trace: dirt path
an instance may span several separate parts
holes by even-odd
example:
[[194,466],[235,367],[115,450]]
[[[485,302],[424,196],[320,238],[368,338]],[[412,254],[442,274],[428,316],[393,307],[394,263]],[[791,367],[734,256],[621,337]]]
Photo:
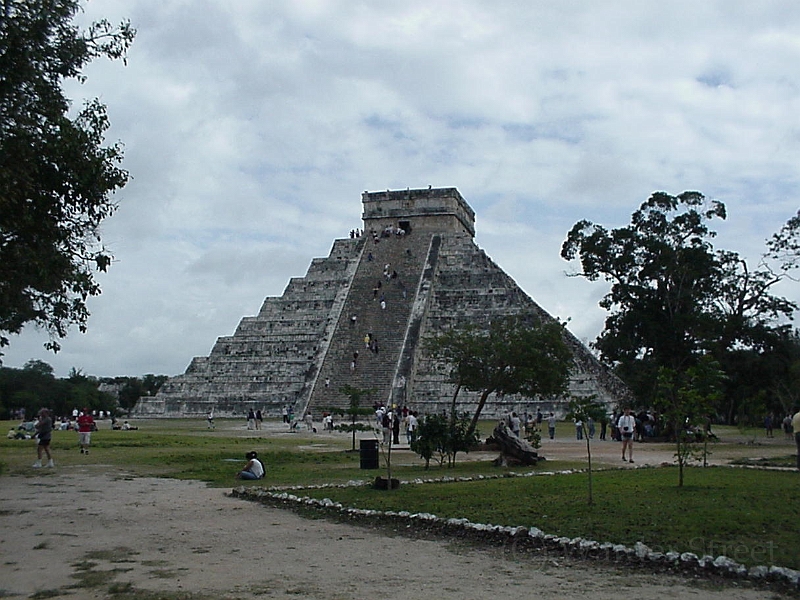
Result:
[[387,597],[397,600],[439,599],[532,598],[614,600],[631,595],[639,600],[674,598],[745,600],[776,596],[761,591],[731,587],[722,590],[706,582],[697,582],[558,559],[521,557],[507,550],[481,550],[445,541],[429,541],[385,536],[366,528],[320,520],[308,520],[286,511],[227,497],[224,490],[209,488],[198,482],[110,475],[101,467],[67,467],[0,479],[0,597],[93,599],[110,597],[109,591],[140,592],[126,598],[153,599],[146,591],[162,592],[157,598],[239,598],[284,598],[343,599]]

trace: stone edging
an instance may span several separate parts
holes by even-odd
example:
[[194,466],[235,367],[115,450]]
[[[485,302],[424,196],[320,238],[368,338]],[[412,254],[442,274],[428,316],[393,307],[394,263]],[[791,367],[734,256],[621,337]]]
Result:
[[[607,560],[611,562],[719,576],[728,579],[748,580],[758,583],[772,583],[795,590],[800,590],[800,571],[784,567],[757,565],[749,568],[723,555],[715,557],[708,555],[701,556],[688,552],[655,552],[639,541],[632,547],[607,542],[603,543],[578,537],[574,538],[562,537],[546,533],[536,527],[508,526],[474,523],[464,518],[441,518],[429,513],[411,513],[407,511],[384,511],[350,508],[326,498],[321,500],[305,496],[298,496],[288,492],[302,490],[364,486],[370,483],[362,480],[352,480],[342,484],[327,484],[312,486],[288,486],[267,488],[247,486],[234,487],[229,496],[290,507],[306,507],[329,511],[343,517],[358,520],[389,520],[403,523],[409,527],[436,530],[451,535],[455,533],[501,545],[511,543],[516,546],[556,552],[569,557]],[[518,473],[470,477],[448,477],[402,481],[401,484],[446,483],[517,477],[559,475],[581,473],[585,470],[567,470],[558,472]]]

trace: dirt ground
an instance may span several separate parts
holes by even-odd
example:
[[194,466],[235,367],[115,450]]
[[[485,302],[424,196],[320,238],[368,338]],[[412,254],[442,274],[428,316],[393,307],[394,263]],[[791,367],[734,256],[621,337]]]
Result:
[[[38,470],[24,476],[5,476],[0,481],[0,597],[96,599],[127,591],[139,599],[218,598],[307,598],[331,600],[385,596],[397,600],[428,598],[452,599],[519,598],[614,599],[631,595],[640,600],[672,598],[730,599],[760,599],[779,596],[773,593],[732,584],[721,587],[716,584],[551,557],[518,556],[512,549],[481,549],[446,540],[421,540],[389,536],[365,527],[303,518],[291,512],[229,497],[226,490],[207,487],[203,483],[124,476],[98,464]],[[543,454],[553,457],[579,457],[586,446],[567,439],[544,443]],[[636,445],[636,464],[655,464],[672,459],[668,449]],[[596,442],[598,460],[619,460],[617,443]]]

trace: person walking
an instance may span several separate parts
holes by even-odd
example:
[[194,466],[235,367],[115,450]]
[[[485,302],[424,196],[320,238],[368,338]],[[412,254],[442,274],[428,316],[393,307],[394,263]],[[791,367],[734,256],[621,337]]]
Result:
[[795,413],[792,419],[792,425],[797,448],[797,463],[796,465],[799,472],[800,470],[800,406]]
[[81,413],[77,420],[78,426],[79,445],[80,445],[81,454],[88,454],[91,440],[91,433],[96,427],[95,422],[91,413],[87,408],[83,408]]
[[50,447],[52,432],[52,420],[48,409],[42,408],[38,414],[38,419],[35,425],[36,435],[38,439],[37,450],[37,459],[32,468],[41,468],[43,454],[46,454],[48,460],[47,467],[54,468],[54,462],[51,454]]
[[550,412],[548,419],[548,426],[549,436],[552,441],[555,437],[556,425],[556,419],[553,412]]
[[625,455],[626,447],[628,450],[629,458],[629,462],[633,463],[634,461],[632,457],[633,451],[633,436],[636,425],[635,418],[631,413],[630,407],[626,407],[624,410],[624,414],[619,418],[618,427],[622,441],[622,461],[626,460]]

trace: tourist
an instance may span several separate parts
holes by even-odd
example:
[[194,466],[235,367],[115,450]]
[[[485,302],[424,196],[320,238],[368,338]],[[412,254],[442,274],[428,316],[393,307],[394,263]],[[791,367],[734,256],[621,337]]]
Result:
[[557,421],[555,416],[553,412],[550,412],[548,419],[548,430],[550,439],[552,440],[555,438],[556,426]]
[[392,421],[392,428],[393,444],[399,445],[400,421],[399,415],[397,413],[396,406],[392,413],[393,416]]
[[260,409],[256,411],[255,418],[255,426],[256,430],[260,430],[262,427],[263,422],[263,418],[261,410]]
[[797,450],[796,467],[800,472],[800,407],[798,407],[792,419],[792,426],[794,433],[796,444]]
[[787,414],[782,423],[782,424],[786,439],[791,439],[793,434],[792,419],[792,413],[787,413]]
[[389,445],[391,438],[392,413],[388,410],[382,413],[381,421],[381,425],[383,436],[383,444]]
[[764,424],[766,435],[766,437],[773,438],[773,417],[772,412],[766,415],[764,420]]
[[622,440],[622,461],[626,460],[625,455],[626,447],[629,451],[629,462],[633,463],[634,461],[632,457],[633,449],[633,439],[634,431],[636,426],[635,417],[631,415],[631,411],[629,407],[625,407],[624,413],[619,419],[617,424]]
[[87,408],[84,408],[77,420],[78,426],[79,444],[80,446],[81,454],[88,454],[91,438],[91,433],[95,427],[95,421]]
[[211,409],[207,414],[207,428],[211,430],[215,430],[214,416],[213,409]]
[[304,419],[306,425],[307,431],[314,432],[315,432],[315,430],[313,426],[313,417],[311,412],[310,411],[305,414]]
[[409,445],[416,440],[416,431],[418,427],[418,421],[413,410],[409,412],[406,418],[406,432],[407,442]]
[[43,454],[46,454],[48,460],[47,467],[54,468],[54,462],[51,454],[50,447],[52,432],[52,420],[48,409],[42,408],[39,412],[37,421],[34,427],[36,431],[36,437],[38,438],[37,449],[37,459],[32,468],[41,468]]
[[251,407],[248,412],[247,419],[247,429],[250,430],[254,430],[255,426],[256,418],[254,410]]
[[248,461],[245,466],[236,476],[238,479],[253,480],[261,479],[265,473],[263,465],[258,458],[257,452],[251,451],[246,454],[246,460]]
[[606,440],[607,429],[608,423],[607,415],[604,413],[600,423],[601,424],[600,439],[602,440]]
[[578,440],[582,440],[583,438],[583,425],[582,420],[578,419],[574,420],[576,431],[576,439]]
[[594,420],[592,417],[588,417],[587,423],[588,425],[588,435],[589,439],[594,439],[595,432],[596,432]]
[[517,416],[516,412],[512,412],[509,421],[509,427],[511,431],[516,437],[520,438],[521,434],[521,419]]

